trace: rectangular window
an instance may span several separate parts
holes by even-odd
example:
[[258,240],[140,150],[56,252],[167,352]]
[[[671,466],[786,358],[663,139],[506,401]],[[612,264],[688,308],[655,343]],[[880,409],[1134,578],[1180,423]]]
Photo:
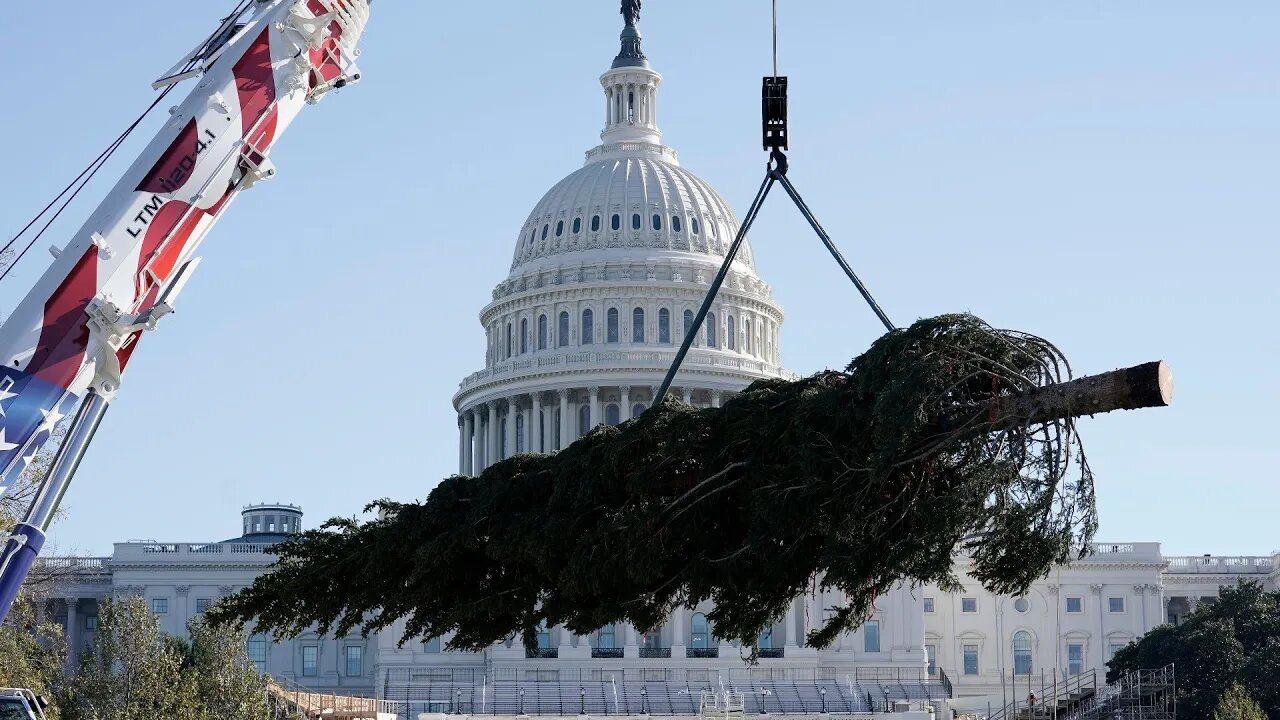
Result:
[[87,615],[85,618],[85,629],[88,631],[96,631],[98,628],[98,621],[99,619],[97,615]]
[[302,649],[302,676],[316,676],[318,672],[318,646],[304,646]]
[[1082,613],[1083,601],[1081,597],[1066,597],[1066,612],[1074,614]]
[[923,611],[926,613],[935,613],[935,602],[934,598],[930,597],[925,597],[923,600]]
[[1125,644],[1121,643],[1111,643],[1109,646],[1109,653],[1108,660],[1114,658],[1115,654],[1125,647]]
[[423,651],[426,653],[441,653],[441,643],[440,638],[436,637],[423,643]]
[[880,642],[879,623],[875,620],[869,620],[863,625],[864,637],[864,652],[880,652]]
[[962,613],[977,613],[977,598],[961,598],[961,609]]
[[1083,644],[1068,644],[1068,671],[1069,675],[1080,675],[1083,671],[1084,659]]
[[1110,597],[1108,600],[1108,608],[1110,613],[1121,613],[1125,612],[1125,598],[1121,597]]
[[200,598],[196,600],[196,614],[202,614],[206,612],[210,606],[211,600],[207,598]]
[[259,674],[266,674],[267,658],[267,640],[259,638],[252,638],[247,641],[246,649],[248,658]]
[[936,646],[928,643],[925,647],[928,673],[931,677],[937,675],[937,655]]
[[976,675],[979,673],[978,650],[978,645],[974,644],[967,644],[963,646],[963,671],[965,675]]
[[363,673],[363,648],[359,646],[347,646],[345,649],[346,671],[346,675],[350,677],[360,677]]
[[166,614],[168,611],[168,598],[153,598],[150,604],[152,613],[157,614]]

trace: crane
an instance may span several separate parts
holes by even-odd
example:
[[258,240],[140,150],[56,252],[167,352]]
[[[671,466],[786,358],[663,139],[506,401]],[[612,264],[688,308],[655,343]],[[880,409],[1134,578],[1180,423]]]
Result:
[[241,0],[215,31],[152,84],[165,92],[188,80],[196,84],[76,234],[63,247],[51,249],[55,260],[0,327],[0,493],[12,485],[67,416],[66,434],[44,473],[29,509],[12,530],[0,554],[0,623],[5,618],[42,546],[48,526],[109,405],[119,392],[122,376],[142,337],[169,313],[200,262],[195,252],[238,193],[276,175],[269,151],[305,106],[318,102],[333,90],[360,81],[357,46],[369,17],[371,0]]

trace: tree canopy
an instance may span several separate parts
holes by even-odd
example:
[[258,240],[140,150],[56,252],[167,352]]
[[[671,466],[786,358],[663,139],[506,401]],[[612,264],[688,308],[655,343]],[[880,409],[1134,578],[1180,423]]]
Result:
[[1070,374],[1065,358],[1047,341],[1023,333],[994,329],[971,315],[945,315],[889,332],[841,372],[827,371],[796,381],[758,380],[719,408],[694,408],[669,400],[619,427],[600,427],[553,456],[519,455],[490,466],[477,477],[453,476],[436,486],[425,502],[375,501],[376,520],[338,519],[277,546],[278,563],[216,612],[216,621],[256,620],[258,630],[292,637],[317,622],[322,632],[373,631],[405,618],[404,640],[455,633],[449,647],[476,650],[517,634],[532,647],[538,626],[562,624],[581,635],[620,620],[646,630],[660,625],[675,606],[714,600],[714,634],[754,648],[757,638],[813,580],[848,597],[807,640],[823,647],[867,618],[875,598],[902,581],[953,585],[952,552],[963,546],[973,555],[971,574],[993,593],[1016,593],[1088,544],[1096,525],[1092,477],[1082,455],[1072,418],[1008,417],[999,399],[1061,381]]
[[1108,682],[1126,672],[1174,664],[1177,672],[1178,717],[1197,720],[1213,716],[1225,694],[1237,683],[1260,704],[1270,718],[1280,719],[1280,593],[1266,592],[1256,583],[1244,582],[1235,587],[1224,587],[1216,603],[1204,603],[1180,625],[1164,625],[1156,628],[1136,642],[1118,651],[1109,664]]

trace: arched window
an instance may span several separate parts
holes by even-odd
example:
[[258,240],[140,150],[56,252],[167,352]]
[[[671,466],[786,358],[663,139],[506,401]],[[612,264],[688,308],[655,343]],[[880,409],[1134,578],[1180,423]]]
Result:
[[653,231],[660,231],[662,224],[662,216],[656,213],[652,215],[651,223]]
[[1031,639],[1030,634],[1026,631],[1017,631],[1013,636],[1014,673],[1018,675],[1030,675],[1032,671]]
[[619,342],[619,314],[617,308],[610,308],[607,312],[607,325],[606,342],[611,343],[615,343]]
[[523,412],[518,412],[516,416],[516,453],[522,453],[526,452],[525,439],[525,425]]
[[591,221],[590,228],[592,232],[599,232],[601,224],[600,220],[600,216],[597,214],[592,217]]
[[633,213],[631,226],[633,230],[639,230],[641,227],[641,215],[638,213]]
[[596,632],[596,647],[599,649],[615,649],[615,627],[613,623],[602,627]]
[[736,334],[736,329],[735,320],[732,315],[728,315],[726,322],[726,348],[729,350],[735,350]]
[[572,228],[572,234],[578,234],[581,230],[581,217],[575,217],[573,221]]
[[594,325],[593,310],[587,309],[582,312],[580,335],[580,343],[584,345],[593,344],[594,340]]
[[642,403],[637,403],[632,406],[631,411],[631,416],[633,419],[641,416],[646,410],[646,406]]
[[579,436],[587,434],[591,428],[591,410],[590,405],[584,404],[579,407]]
[[687,337],[693,325],[694,317],[693,311],[686,309],[683,314],[683,336]]
[[611,229],[615,231],[620,230],[620,215],[616,213],[612,215],[611,222]]
[[541,239],[546,240],[549,230],[549,224],[544,224],[541,235]]
[[711,639],[710,634],[709,624],[705,616],[701,613],[696,613],[691,617],[690,630],[690,642],[689,647],[697,649],[704,649],[709,648]]
[[506,358],[508,358],[512,355],[513,349],[513,339],[512,324],[507,322],[506,329]]
[[544,351],[547,347],[548,322],[546,314],[541,314],[538,319],[537,324],[537,331],[538,335],[537,342],[537,348]]
[[700,224],[698,218],[695,217],[690,219],[691,230],[694,235],[700,234]]
[[759,649],[773,649],[772,627],[768,627],[758,636],[757,645]]
[[563,235],[564,225],[564,220],[558,220],[556,227],[556,236],[559,237]]
[[670,313],[668,309],[664,308],[659,310],[658,321],[658,342],[668,344],[671,342],[670,331]]
[[674,214],[671,219],[671,226],[673,231],[677,233],[682,232],[682,224],[680,216]]
[[743,323],[743,327],[745,338],[745,352],[752,355],[754,347],[751,322],[749,318],[744,318]]
[[716,327],[717,329],[715,313],[709,313],[706,317],[706,343],[709,348],[717,348]]
[[614,426],[619,425],[621,421],[620,416],[620,410],[618,405],[610,403],[606,407],[606,416],[605,421],[607,425]]
[[523,354],[528,352],[528,323],[527,318],[522,318],[521,322],[520,353]]
[[567,347],[569,343],[570,330],[569,315],[567,311],[561,311],[558,317],[558,323],[557,342],[559,347]]
[[645,342],[645,314],[642,308],[637,307],[633,311],[633,324],[632,341],[636,343],[641,343]]

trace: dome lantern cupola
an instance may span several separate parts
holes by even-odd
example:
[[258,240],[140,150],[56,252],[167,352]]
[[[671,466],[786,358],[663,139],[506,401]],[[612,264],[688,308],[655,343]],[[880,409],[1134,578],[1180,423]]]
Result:
[[657,90],[662,80],[661,75],[652,69],[640,48],[640,35],[636,26],[639,14],[639,0],[623,0],[622,11],[626,23],[621,35],[622,50],[614,60],[611,69],[602,75],[600,79],[606,98],[606,124],[600,138],[605,145],[620,143],[637,143],[655,146],[652,151],[661,155],[661,133],[657,126],[656,105]]

